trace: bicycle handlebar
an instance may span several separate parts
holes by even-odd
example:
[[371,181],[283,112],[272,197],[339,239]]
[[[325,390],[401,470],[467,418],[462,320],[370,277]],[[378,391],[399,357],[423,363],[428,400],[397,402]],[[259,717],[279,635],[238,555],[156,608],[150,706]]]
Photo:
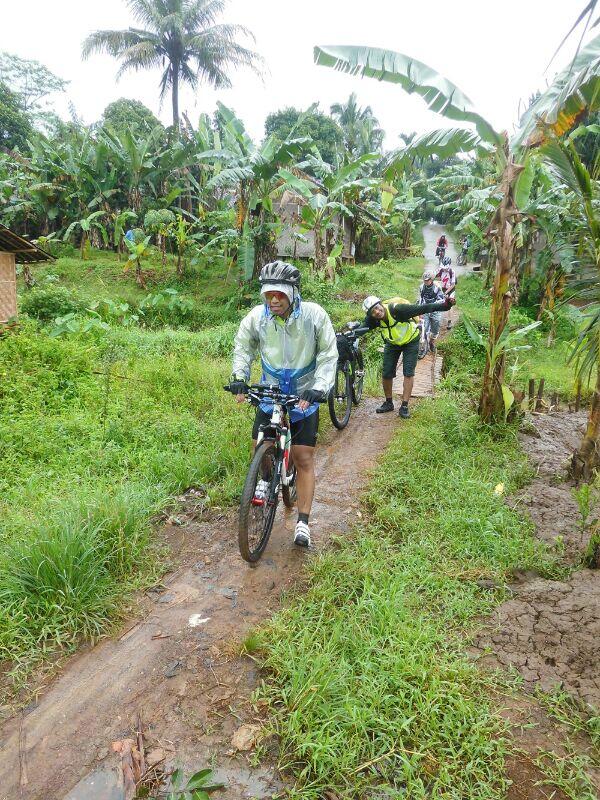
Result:
[[[295,406],[301,400],[300,396],[287,394],[281,391],[277,385],[265,384],[255,384],[247,386],[247,390],[241,393],[248,396],[250,403],[257,404],[264,400],[271,400],[287,407]],[[230,385],[222,386],[225,391],[233,393]]]
[[367,327],[358,327],[345,331],[337,332],[336,335],[339,336],[343,336],[349,340],[353,341],[369,332],[371,329]]

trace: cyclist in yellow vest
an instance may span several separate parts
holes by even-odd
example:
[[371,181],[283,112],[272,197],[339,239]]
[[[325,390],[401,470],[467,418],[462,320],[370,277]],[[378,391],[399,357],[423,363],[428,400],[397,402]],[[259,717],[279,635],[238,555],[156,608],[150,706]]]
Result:
[[366,315],[363,326],[379,330],[384,340],[382,382],[385,398],[383,404],[375,410],[378,414],[395,410],[392,395],[393,383],[399,358],[403,356],[403,386],[402,401],[399,411],[399,416],[407,419],[410,415],[408,404],[412,392],[417,361],[420,333],[414,318],[422,314],[440,311],[446,311],[457,302],[453,297],[448,297],[442,302],[413,305],[403,298],[397,297],[384,301],[375,296],[368,296],[362,305]]

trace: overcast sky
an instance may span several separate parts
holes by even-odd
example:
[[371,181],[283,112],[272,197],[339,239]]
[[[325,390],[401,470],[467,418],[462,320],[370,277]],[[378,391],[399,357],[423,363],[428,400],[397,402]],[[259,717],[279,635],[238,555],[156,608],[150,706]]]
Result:
[[[426,110],[419,98],[407,96],[394,85],[350,77],[313,64],[312,49],[315,44],[359,44],[394,49],[421,60],[458,85],[473,102],[476,109],[499,129],[513,129],[521,106],[536,89],[542,89],[575,50],[575,37],[564,47],[550,69],[545,73],[550,57],[584,5],[584,0],[556,3],[545,0],[409,0],[303,0],[293,3],[277,0],[230,0],[225,20],[242,24],[251,29],[257,39],[254,47],[267,61],[263,80],[242,71],[232,73],[233,89],[216,91],[204,86],[195,95],[186,89],[179,104],[195,123],[200,112],[212,113],[217,99],[234,108],[254,138],[263,137],[265,115],[288,105],[305,108],[317,100],[322,110],[356,92],[362,105],[370,105],[387,133],[385,147],[397,146],[399,132],[422,132],[446,125],[445,120]],[[172,119],[169,99],[160,110],[158,95],[159,72],[130,73],[116,82],[117,62],[107,56],[94,56],[84,63],[80,58],[82,40],[94,29],[124,29],[134,22],[124,0],[21,0],[11,3],[1,0],[0,49],[42,62],[59,76],[70,81],[68,96],[85,122],[96,122],[109,102],[124,96],[144,101],[166,124]],[[58,100],[56,110],[67,117],[67,103]]]

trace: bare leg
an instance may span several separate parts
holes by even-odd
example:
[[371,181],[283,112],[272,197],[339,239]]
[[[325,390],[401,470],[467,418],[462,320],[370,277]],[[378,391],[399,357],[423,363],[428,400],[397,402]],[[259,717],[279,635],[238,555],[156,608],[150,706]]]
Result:
[[393,379],[386,378],[382,378],[382,383],[385,399],[392,399],[393,385]]
[[298,513],[303,513],[310,514],[313,500],[315,484],[315,470],[314,466],[315,448],[304,445],[292,445],[291,451],[294,464],[297,470],[296,486],[297,492],[297,503]]
[[415,379],[414,376],[408,377],[404,376],[402,400],[405,402],[409,402],[411,396]]

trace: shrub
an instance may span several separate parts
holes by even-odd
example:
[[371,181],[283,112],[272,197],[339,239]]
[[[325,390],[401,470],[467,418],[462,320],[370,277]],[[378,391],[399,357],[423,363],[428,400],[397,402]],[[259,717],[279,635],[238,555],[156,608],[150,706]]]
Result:
[[82,310],[83,304],[67,289],[63,287],[50,285],[42,288],[34,289],[24,294],[21,300],[21,311],[29,316],[45,322],[53,320],[58,317],[65,316]]

